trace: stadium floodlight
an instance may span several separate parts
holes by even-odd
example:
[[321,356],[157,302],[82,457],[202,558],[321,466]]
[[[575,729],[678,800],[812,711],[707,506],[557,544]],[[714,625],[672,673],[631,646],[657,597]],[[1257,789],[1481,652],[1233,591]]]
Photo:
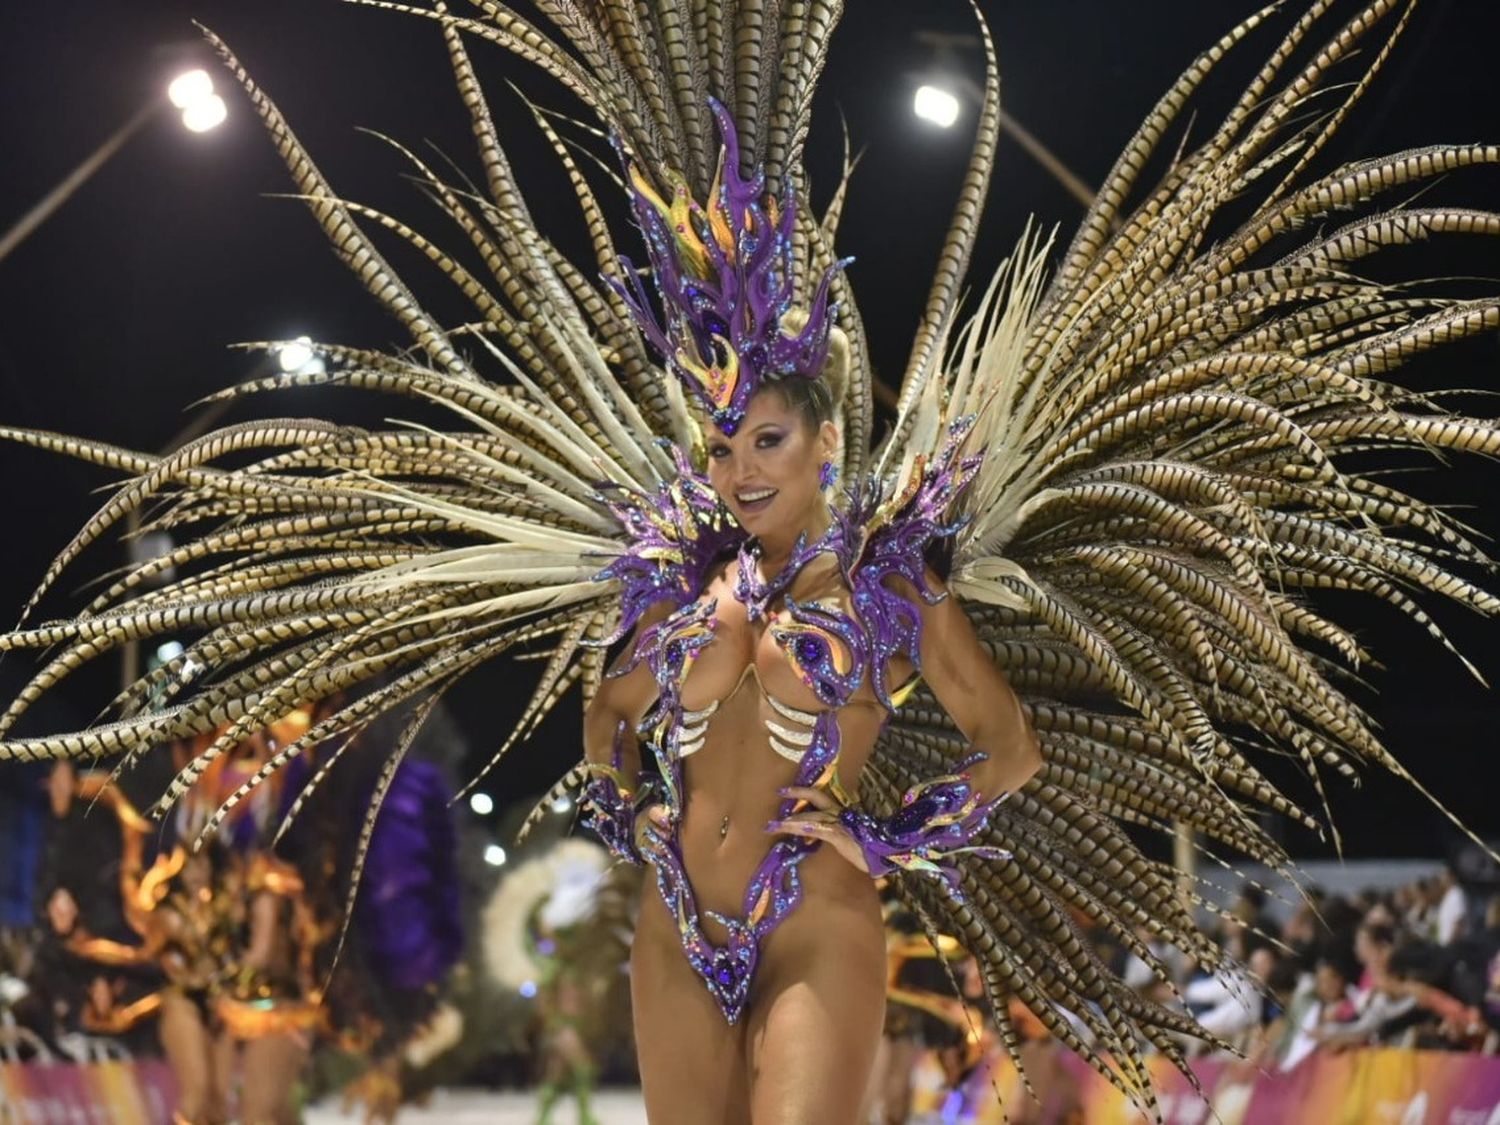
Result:
[[212,79],[208,72],[202,69],[193,69],[178,76],[169,85],[167,89],[168,100],[179,110],[185,110],[194,104],[205,100],[213,96],[214,90]]
[[223,123],[228,117],[227,105],[219,95],[215,94],[193,103],[182,111],[181,119],[184,126],[190,131],[197,133],[208,132]]
[[959,99],[951,92],[932,85],[925,84],[918,87],[915,94],[913,106],[915,114],[920,118],[943,128],[948,128],[954,125],[959,117],[960,109]]

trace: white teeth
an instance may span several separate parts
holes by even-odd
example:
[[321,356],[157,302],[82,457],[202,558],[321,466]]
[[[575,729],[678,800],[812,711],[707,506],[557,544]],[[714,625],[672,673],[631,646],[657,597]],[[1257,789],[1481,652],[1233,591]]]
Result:
[[742,503],[752,503],[769,497],[775,494],[777,490],[773,489],[765,489],[747,493],[741,493],[737,494],[738,500]]

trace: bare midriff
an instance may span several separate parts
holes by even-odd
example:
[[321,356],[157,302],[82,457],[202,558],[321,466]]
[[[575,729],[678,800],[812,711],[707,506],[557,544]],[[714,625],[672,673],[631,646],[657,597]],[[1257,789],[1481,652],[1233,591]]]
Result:
[[[772,750],[765,722],[777,718],[761,689],[759,677],[751,673],[711,718],[705,746],[684,760],[685,800],[679,842],[684,865],[702,910],[732,914],[739,911],[745,887],[775,838],[765,828],[776,817],[780,803],[779,789],[795,784],[798,766]],[[878,734],[884,714],[872,698],[868,704],[850,703],[839,713],[840,749],[837,766],[841,784],[851,792]],[[825,879],[873,894],[871,879],[829,849],[821,849],[801,865],[809,895],[823,894]],[[703,926],[710,939],[721,943],[726,936],[723,926],[705,917]]]

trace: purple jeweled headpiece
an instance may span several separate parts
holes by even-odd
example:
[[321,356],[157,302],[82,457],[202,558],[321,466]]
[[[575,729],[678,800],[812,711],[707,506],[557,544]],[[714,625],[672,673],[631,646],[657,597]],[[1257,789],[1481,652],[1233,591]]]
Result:
[[796,204],[789,190],[779,199],[764,192],[764,171],[758,167],[748,181],[739,175],[739,145],[731,117],[719,102],[709,99],[724,144],[706,206],[691,198],[682,176],[665,169],[664,177],[673,187],[670,204],[662,199],[632,161],[626,160],[633,210],[643,233],[666,323],[658,319],[631,260],[621,257],[623,278],[606,278],[621,296],[644,334],[724,433],[732,436],[742,422],[750,400],[763,380],[790,377],[817,378],[824,365],[834,310],[827,301],[832,276],[850,260],[842,260],[824,274],[800,333],[786,335],[781,320],[792,306],[794,291],[793,244]]

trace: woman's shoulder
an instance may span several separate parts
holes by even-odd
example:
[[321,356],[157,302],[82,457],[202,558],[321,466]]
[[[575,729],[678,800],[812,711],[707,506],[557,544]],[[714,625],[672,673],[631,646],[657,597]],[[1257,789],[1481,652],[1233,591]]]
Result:
[[833,552],[823,552],[813,556],[803,565],[791,587],[792,596],[798,601],[848,601],[852,596],[852,587],[839,558]]

